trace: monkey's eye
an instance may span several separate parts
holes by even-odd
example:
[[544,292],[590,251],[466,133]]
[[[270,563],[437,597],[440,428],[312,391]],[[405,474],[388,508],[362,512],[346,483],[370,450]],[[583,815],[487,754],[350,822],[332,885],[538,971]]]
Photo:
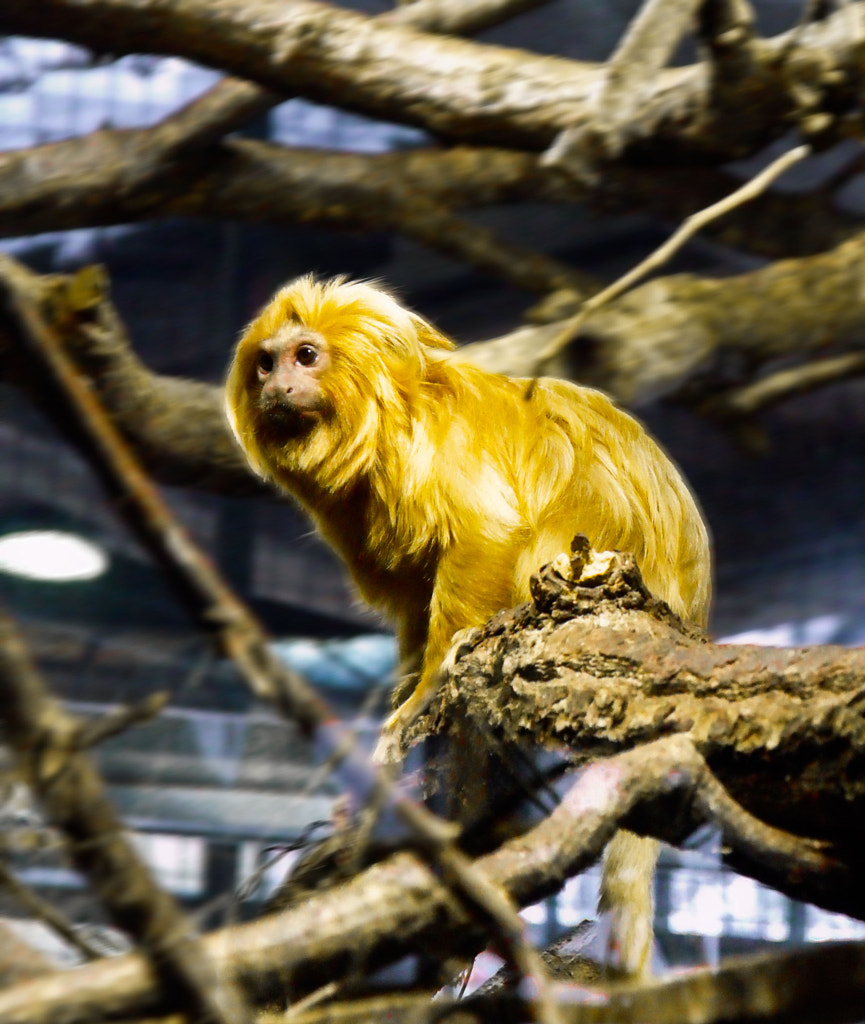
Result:
[[297,362],[306,367],[313,365],[316,361],[318,356],[318,350],[312,346],[304,344],[299,347],[297,351],[296,358]]
[[274,368],[274,361],[273,356],[268,352],[263,350],[259,352],[257,360],[257,367],[260,373],[267,374]]

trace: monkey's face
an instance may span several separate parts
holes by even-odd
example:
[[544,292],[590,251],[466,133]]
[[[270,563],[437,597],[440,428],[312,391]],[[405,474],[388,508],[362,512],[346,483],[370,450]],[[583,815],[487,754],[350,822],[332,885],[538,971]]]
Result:
[[252,468],[264,477],[274,479],[291,491],[312,481],[321,489],[335,493],[353,485],[379,461],[384,435],[403,436],[427,361],[438,349],[448,350],[454,346],[420,319],[404,309],[385,292],[369,284],[340,279],[319,283],[307,274],[281,289],[249,326],[238,343],[226,383],[226,410],[229,423]]
[[319,333],[299,324],[289,324],[271,337],[262,339],[251,353],[252,393],[260,427],[267,434],[286,437],[305,433],[317,423],[330,406],[322,381],[331,366],[331,357],[327,340]]

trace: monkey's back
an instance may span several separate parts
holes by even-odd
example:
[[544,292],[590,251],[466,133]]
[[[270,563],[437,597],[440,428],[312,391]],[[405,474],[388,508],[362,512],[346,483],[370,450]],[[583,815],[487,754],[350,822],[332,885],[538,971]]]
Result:
[[[460,364],[458,377],[437,391],[439,463],[451,464],[452,505],[462,508],[469,528],[504,533],[510,529],[523,540],[515,565],[515,599],[526,599],[530,575],[561,551],[566,551],[574,534],[584,532],[597,550],[618,549],[634,553],[649,588],[683,617],[705,625],[712,587],[709,537],[697,504],[675,465],[638,422],[599,391],[546,377],[535,382],[498,376]],[[442,418],[442,404],[453,408]]]

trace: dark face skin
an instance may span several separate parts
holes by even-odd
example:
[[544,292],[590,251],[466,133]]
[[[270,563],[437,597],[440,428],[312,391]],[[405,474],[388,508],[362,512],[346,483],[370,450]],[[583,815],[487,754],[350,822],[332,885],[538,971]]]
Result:
[[280,428],[292,432],[311,427],[319,418],[326,406],[326,398],[320,382],[332,363],[326,340],[323,336],[300,325],[289,325],[261,343],[255,358],[255,371],[260,388],[258,406],[267,421]]

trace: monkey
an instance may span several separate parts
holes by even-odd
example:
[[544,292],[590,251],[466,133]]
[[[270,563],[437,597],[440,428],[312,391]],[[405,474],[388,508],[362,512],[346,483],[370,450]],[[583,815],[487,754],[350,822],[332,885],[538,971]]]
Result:
[[[362,598],[396,625],[401,664],[417,666],[417,685],[384,724],[381,749],[389,756],[436,690],[440,665],[457,631],[485,623],[495,612],[529,600],[529,578],[583,532],[596,550],[619,549],[634,555],[649,589],[683,618],[705,625],[710,601],[711,565],[709,537],[696,501],[672,461],[636,420],[598,390],[550,377],[529,381],[491,373],[460,360],[452,341],[378,285],[339,277],[322,282],[307,274],[280,289],[239,338],[226,381],[226,409],[229,423],[253,470],[288,491],[312,518],[321,536],[342,557]],[[623,972],[645,974],[651,946],[651,883],[657,843],[620,831],[608,846],[600,907],[609,912]]]

